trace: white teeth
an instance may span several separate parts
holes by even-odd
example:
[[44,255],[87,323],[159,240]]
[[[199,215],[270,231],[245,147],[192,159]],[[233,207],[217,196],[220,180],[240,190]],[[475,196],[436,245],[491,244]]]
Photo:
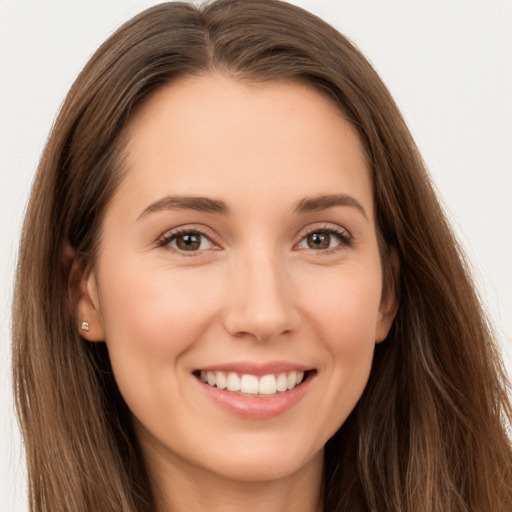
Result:
[[287,382],[288,382],[287,377],[285,373],[281,373],[278,377],[276,382],[276,386],[277,390],[278,391],[282,392],[287,390],[288,389]]
[[262,394],[267,395],[276,393],[277,388],[276,379],[274,375],[266,375],[261,378],[259,384],[259,393]]
[[227,377],[227,389],[230,391],[240,391],[241,389],[241,384],[240,379],[236,373],[232,372],[230,372]]
[[241,378],[241,392],[251,394],[258,394],[258,379],[255,375],[244,374]]
[[292,389],[301,383],[304,378],[304,371],[292,371],[288,373],[272,374],[268,374],[260,377],[250,374],[244,374],[240,375],[235,372],[226,373],[221,371],[201,371],[199,377],[201,381],[219,389],[227,389],[228,391],[239,392],[255,395],[271,395],[277,392],[283,392]]
[[217,388],[221,389],[225,389],[227,386],[227,382],[225,374],[221,372],[216,372],[215,377],[216,375],[216,384]]
[[297,374],[296,372],[292,372],[288,375],[287,382],[287,389],[291,389],[295,387],[297,383]]

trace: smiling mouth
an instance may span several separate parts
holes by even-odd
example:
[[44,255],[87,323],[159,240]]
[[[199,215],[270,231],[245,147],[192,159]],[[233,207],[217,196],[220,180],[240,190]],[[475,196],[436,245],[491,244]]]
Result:
[[194,372],[194,375],[204,383],[215,388],[232,392],[241,395],[265,397],[269,397],[281,394],[294,389],[310,377],[314,370],[306,371],[293,371],[283,372],[276,374],[268,374],[260,376],[249,374],[240,374],[236,372],[212,371],[201,371]]

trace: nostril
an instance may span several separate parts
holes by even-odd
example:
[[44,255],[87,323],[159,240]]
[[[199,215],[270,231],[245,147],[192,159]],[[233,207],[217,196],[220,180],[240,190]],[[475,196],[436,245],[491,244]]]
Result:
[[248,339],[252,336],[255,341],[262,342],[270,341],[294,331],[300,322],[300,318],[288,291],[283,290],[284,286],[268,283],[264,276],[258,276],[257,282],[249,281],[243,290],[238,289],[239,295],[231,297],[232,301],[226,305],[225,314],[223,321],[226,331],[234,337]]

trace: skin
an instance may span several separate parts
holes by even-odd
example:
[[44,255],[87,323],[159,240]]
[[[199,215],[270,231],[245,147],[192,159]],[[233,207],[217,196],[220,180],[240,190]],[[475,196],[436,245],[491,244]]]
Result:
[[[397,309],[393,294],[384,290],[368,168],[356,132],[327,98],[303,84],[290,82],[250,85],[219,74],[184,79],[158,91],[135,116],[129,128],[124,178],[106,212],[97,261],[81,278],[80,320],[88,319],[90,331],[83,334],[91,341],[106,341],[118,386],[133,414],[161,510],[186,511],[321,511],[323,445],[341,426],[361,396],[368,379],[375,344],[386,337]],[[314,369],[300,401],[272,418],[244,418],[214,403],[194,373],[202,368],[232,361],[262,364],[277,360]],[[163,204],[167,196],[192,196],[224,201],[229,213],[209,212]],[[296,211],[303,199],[343,193],[343,204],[324,204],[313,210]],[[185,239],[171,236],[176,227],[192,233],[201,229],[200,246],[188,251],[178,249]],[[311,232],[319,235],[328,246],[312,244]],[[326,233],[326,229],[339,231],[340,235]]]

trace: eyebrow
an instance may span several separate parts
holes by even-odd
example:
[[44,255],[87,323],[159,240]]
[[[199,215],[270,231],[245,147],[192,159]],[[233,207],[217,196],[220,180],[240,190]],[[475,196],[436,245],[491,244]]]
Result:
[[[173,209],[182,209],[214,214],[229,215],[230,211],[229,207],[224,201],[205,197],[172,195],[174,196],[167,196],[147,206],[138,217],[138,220],[152,213],[164,210]],[[353,197],[345,194],[334,194],[330,195],[322,195],[310,198],[305,198],[299,201],[295,209],[295,213],[304,213],[320,211],[337,206],[353,207],[361,213],[365,219],[369,220],[366,212],[360,202]]]
[[203,197],[186,196],[167,196],[151,204],[143,210],[137,219],[141,219],[151,213],[169,209],[179,209],[192,210],[200,212],[227,215],[229,214],[229,209],[227,205],[224,201]]
[[330,195],[322,195],[311,198],[303,198],[298,204],[295,210],[298,213],[303,213],[320,211],[337,206],[345,206],[354,208],[360,212],[366,220],[369,220],[366,212],[361,203],[351,196],[344,194],[332,194]]

